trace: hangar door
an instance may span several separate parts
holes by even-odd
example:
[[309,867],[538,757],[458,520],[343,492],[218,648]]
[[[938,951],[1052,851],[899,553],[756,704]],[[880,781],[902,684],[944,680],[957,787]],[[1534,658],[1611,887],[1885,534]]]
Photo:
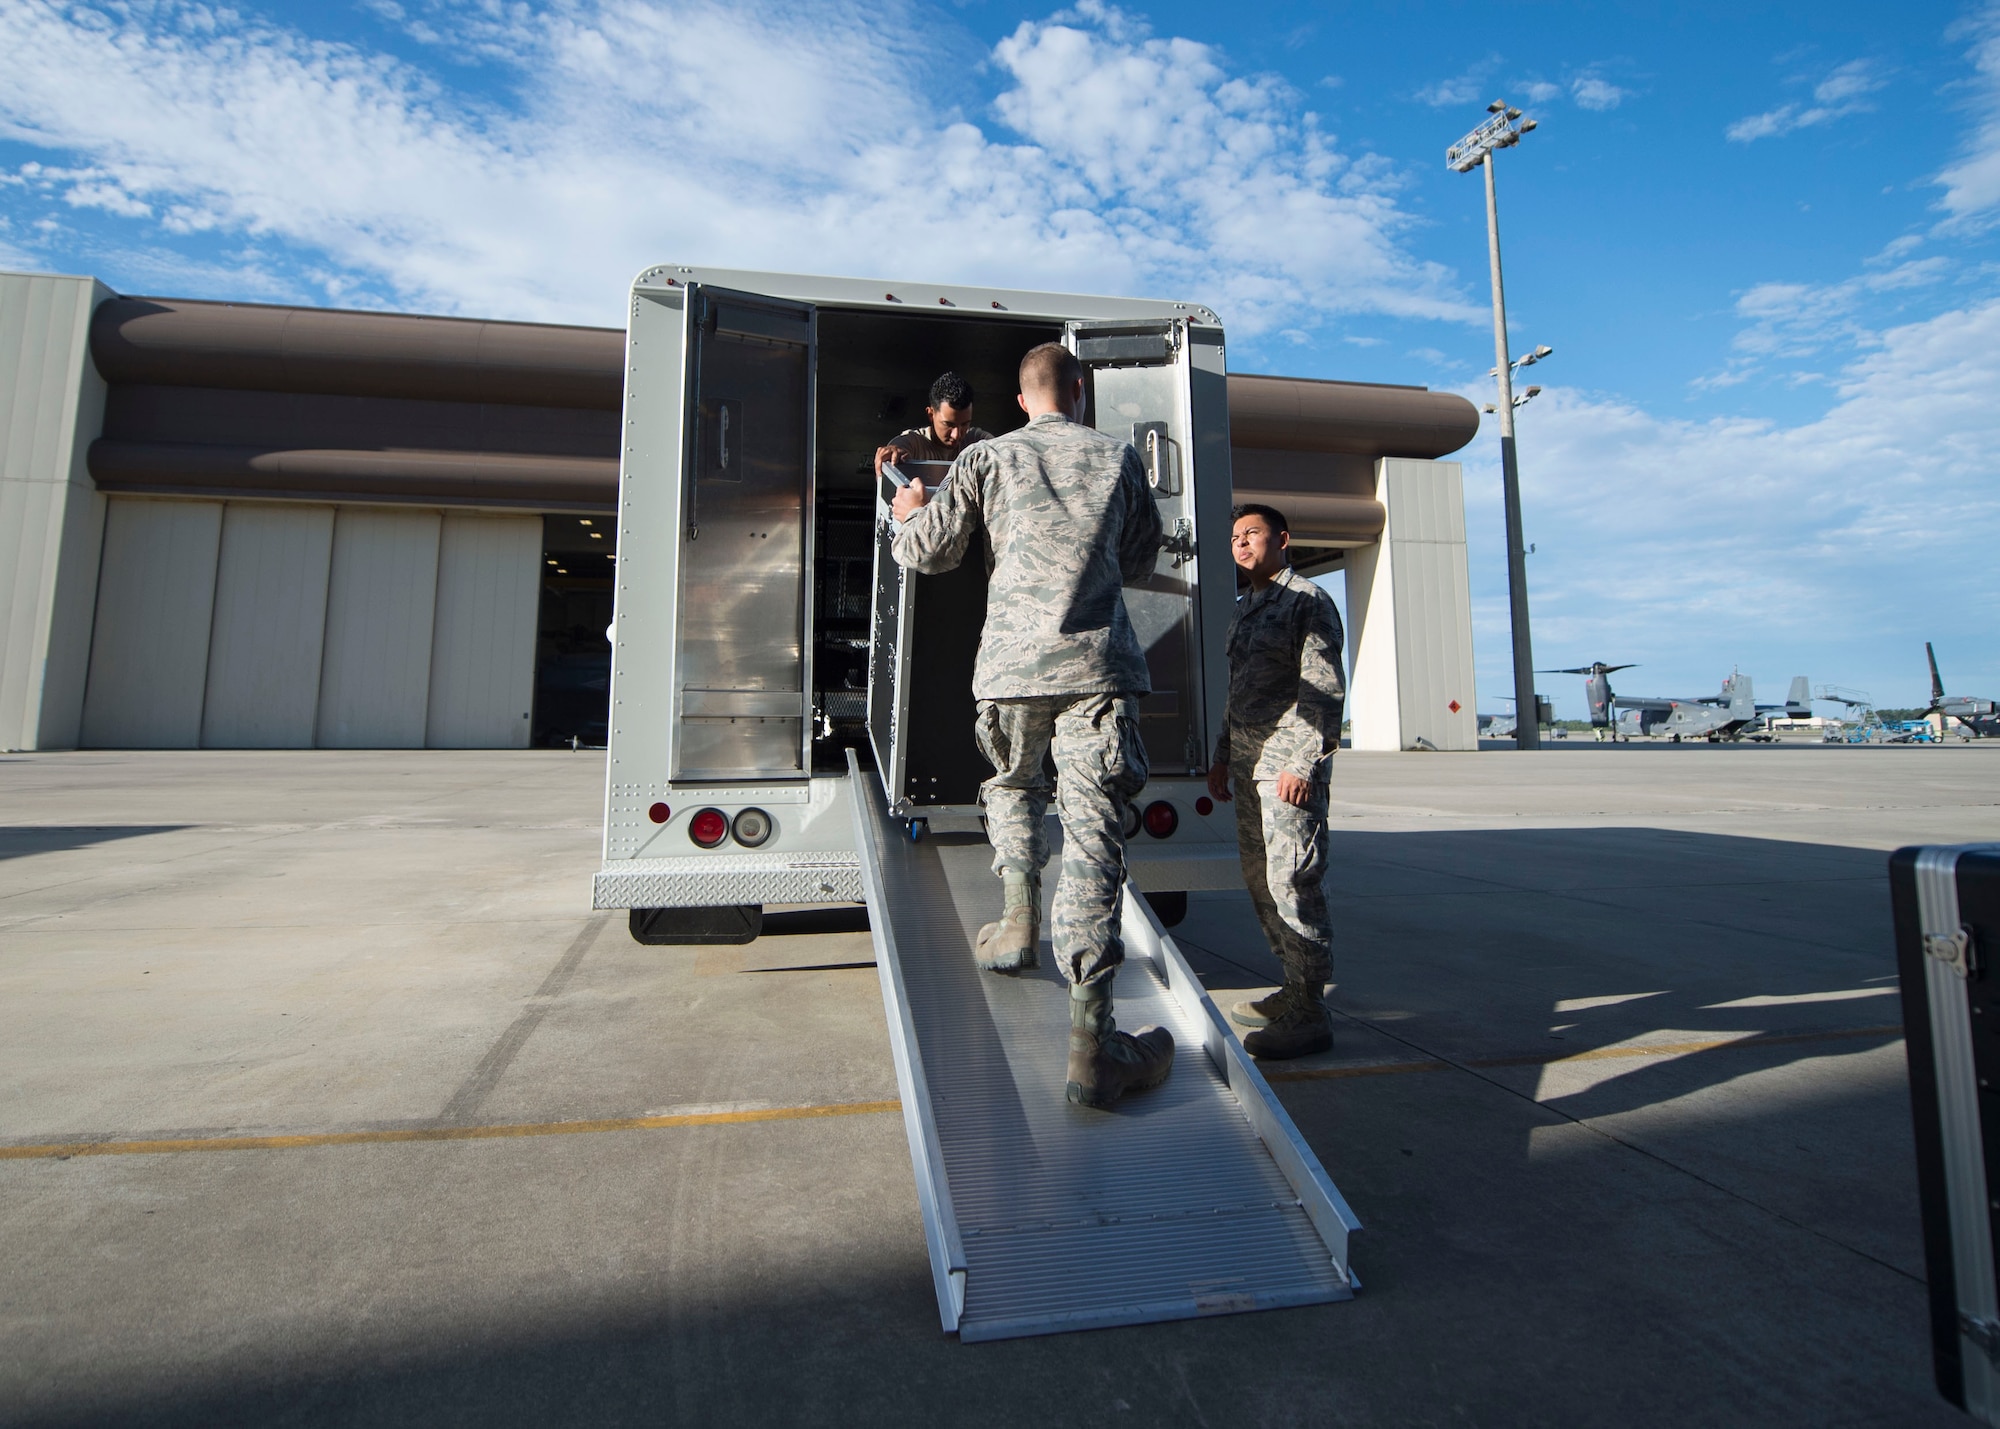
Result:
[[284,502],[230,502],[113,497],[108,503],[81,743],[97,748],[525,747],[529,735],[541,518]]

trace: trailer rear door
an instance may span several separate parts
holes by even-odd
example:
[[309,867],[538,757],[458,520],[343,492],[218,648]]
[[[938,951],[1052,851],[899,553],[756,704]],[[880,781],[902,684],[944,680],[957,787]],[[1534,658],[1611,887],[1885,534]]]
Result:
[[792,779],[809,772],[810,559],[816,312],[812,306],[690,282],[688,289],[682,516],[672,774],[675,781]]
[[1086,421],[1101,431],[1132,443],[1142,459],[1165,527],[1166,541],[1149,580],[1124,591],[1127,609],[1148,660],[1153,693],[1141,702],[1142,728],[1153,775],[1187,774],[1206,766],[1206,744],[1196,565],[1194,558],[1195,510],[1190,335],[1184,319],[1073,322],[1066,325],[1065,343],[1078,356],[1086,375]]

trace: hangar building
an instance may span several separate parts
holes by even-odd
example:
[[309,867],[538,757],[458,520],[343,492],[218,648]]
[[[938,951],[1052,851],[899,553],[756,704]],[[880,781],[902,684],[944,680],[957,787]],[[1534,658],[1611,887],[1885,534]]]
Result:
[[[604,739],[612,602],[624,333],[609,329],[121,296],[89,277],[0,273],[0,748],[500,748]],[[1413,387],[1230,375],[1232,463],[1237,500],[1264,500],[1288,512],[1301,569],[1347,574],[1354,744],[1359,748],[1477,747],[1460,467],[1442,460],[1476,433],[1479,415],[1462,397]],[[885,435],[921,419],[922,394],[875,393]],[[987,393],[980,411],[990,426],[1003,396]]]

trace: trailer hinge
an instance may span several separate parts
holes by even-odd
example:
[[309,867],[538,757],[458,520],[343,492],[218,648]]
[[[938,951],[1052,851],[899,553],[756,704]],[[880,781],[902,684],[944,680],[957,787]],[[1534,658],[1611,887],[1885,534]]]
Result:
[[1958,1314],[1958,1323],[1961,1335],[1979,1348],[1990,1362],[2000,1367],[2000,1323],[1989,1317],[1978,1316],[1962,1311]]
[[1962,978],[1969,977],[1976,968],[1970,928],[1962,925],[1954,934],[1923,934],[1923,948],[1926,955],[1947,965]]
[[1161,549],[1175,556],[1173,564],[1176,569],[1196,557],[1196,547],[1193,536],[1193,523],[1188,517],[1175,518],[1171,531],[1161,539]]

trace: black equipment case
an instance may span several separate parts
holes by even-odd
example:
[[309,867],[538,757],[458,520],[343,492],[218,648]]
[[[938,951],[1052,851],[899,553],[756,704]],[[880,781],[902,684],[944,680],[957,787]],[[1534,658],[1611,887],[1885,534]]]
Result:
[[1912,1100],[1937,1385],[1944,1396],[1987,1425],[2000,1425],[2000,1301],[1996,1301],[1996,1245],[2000,1239],[2000,989],[2000,844],[1903,848],[1890,857],[1890,881]]

